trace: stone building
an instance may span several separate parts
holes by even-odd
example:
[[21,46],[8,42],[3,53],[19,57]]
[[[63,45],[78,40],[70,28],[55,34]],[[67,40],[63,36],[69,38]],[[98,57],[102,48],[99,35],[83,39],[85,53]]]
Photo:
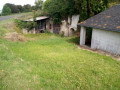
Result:
[[[42,17],[37,17],[35,21],[37,24],[35,28],[35,32],[37,33],[41,33],[40,32],[42,33],[43,31],[44,33],[47,28],[46,26],[48,26],[46,24],[49,19],[49,17],[47,16],[40,16]],[[34,21],[32,17],[31,19],[25,20],[27,22],[33,22]]]
[[[65,37],[66,36],[72,36],[77,29],[77,25],[79,20],[79,15],[73,15],[72,17],[68,17],[68,19],[66,20],[62,20],[62,24],[57,24],[53,23],[52,18],[51,18],[47,16],[41,16],[36,18],[37,25],[35,29],[32,30],[32,32],[40,33],[41,32],[45,32],[47,30],[51,32],[52,33],[59,34],[63,33]],[[27,22],[33,22],[33,19],[27,19],[29,20],[24,20]],[[25,29],[23,29],[24,31],[22,32],[25,32]]]

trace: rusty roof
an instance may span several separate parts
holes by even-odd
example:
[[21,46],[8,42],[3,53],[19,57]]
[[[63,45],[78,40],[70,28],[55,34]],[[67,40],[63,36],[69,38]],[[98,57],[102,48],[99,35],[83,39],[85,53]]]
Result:
[[116,5],[112,7],[94,16],[78,24],[78,25],[82,26],[95,28],[100,29],[113,31],[120,32],[120,5]]

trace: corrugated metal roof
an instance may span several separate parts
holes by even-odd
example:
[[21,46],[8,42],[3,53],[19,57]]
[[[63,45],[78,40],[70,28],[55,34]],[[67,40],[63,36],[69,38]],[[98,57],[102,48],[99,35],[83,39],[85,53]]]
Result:
[[113,31],[120,32],[120,5],[116,5],[112,7],[94,16],[78,24],[78,25],[83,26],[95,28],[100,29]]
[[[50,17],[46,16],[42,16],[40,17],[36,17],[36,21],[41,20],[48,19]],[[30,18],[32,19],[24,20],[25,21],[33,21],[33,18]]]

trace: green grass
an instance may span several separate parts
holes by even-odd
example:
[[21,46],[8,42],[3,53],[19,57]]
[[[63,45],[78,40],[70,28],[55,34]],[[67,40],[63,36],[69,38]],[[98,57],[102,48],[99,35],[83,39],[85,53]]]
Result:
[[57,35],[51,34],[24,35],[29,40],[26,42],[11,42],[4,39],[3,36],[5,33],[14,31],[14,28],[8,28],[8,24],[13,22],[13,20],[7,20],[9,21],[0,22],[0,90],[60,90],[112,90],[119,90],[120,88],[120,62],[109,57],[101,55],[84,50],[78,48],[74,43],[70,43],[74,41],[74,38],[61,37]]

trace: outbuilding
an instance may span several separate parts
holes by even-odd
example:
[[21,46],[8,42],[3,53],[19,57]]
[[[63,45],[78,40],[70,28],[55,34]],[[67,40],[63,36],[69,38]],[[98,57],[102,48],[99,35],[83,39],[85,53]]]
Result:
[[[79,19],[79,15],[72,15],[72,16],[67,18],[67,19],[62,20],[62,23],[61,24],[55,23],[53,23],[52,17],[46,16],[44,16],[36,17],[36,20],[35,21],[37,25],[36,26],[36,27],[29,31],[30,34],[31,33],[35,33],[33,34],[37,33],[41,33],[46,31],[46,30],[52,33],[59,34],[66,36],[72,36],[73,35],[76,30],[77,32],[77,26]],[[25,20],[23,21],[28,22],[33,22],[34,20],[32,17],[31,19]],[[29,33],[28,32],[27,30],[23,29],[23,33],[25,34]]]
[[[47,16],[40,16],[42,17],[37,17],[35,21],[37,24],[35,28],[36,32],[39,32],[37,33],[41,32],[45,32],[45,31],[47,27],[46,28],[47,25],[46,24],[49,19],[49,17]],[[25,20],[27,22],[33,22],[34,20],[32,17],[31,19]]]
[[[91,48],[94,49],[98,49],[112,53],[118,55],[120,55],[120,5],[116,5],[112,7],[92,17],[88,19],[83,22],[82,22],[77,25],[81,26],[80,37],[80,45],[85,46],[83,45],[87,45],[87,42],[85,42],[90,40],[90,43],[89,43]],[[87,32],[92,32],[91,33],[91,37],[87,38]],[[88,27],[93,29],[90,31],[89,31]],[[89,40],[87,40],[88,38]]]

